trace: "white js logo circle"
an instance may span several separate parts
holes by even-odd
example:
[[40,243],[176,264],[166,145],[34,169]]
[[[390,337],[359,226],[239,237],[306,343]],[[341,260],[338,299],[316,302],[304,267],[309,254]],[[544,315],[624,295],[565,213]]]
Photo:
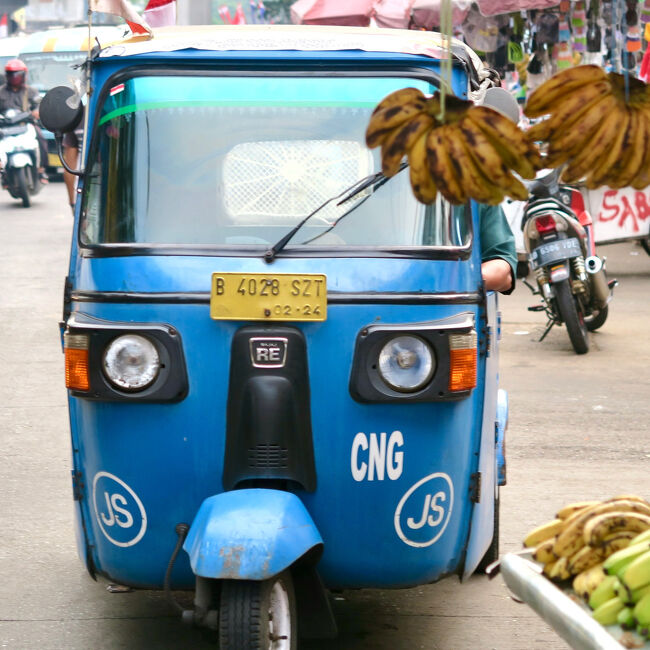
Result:
[[107,472],[98,472],[93,479],[93,501],[96,518],[104,536],[112,543],[121,547],[127,547],[135,545],[143,536],[146,530],[147,522],[146,512],[141,501],[132,489],[123,481],[117,477]]
[[438,540],[447,526],[453,507],[453,485],[449,476],[444,473],[434,473],[422,479],[412,486],[404,495],[400,501],[395,512],[394,519],[395,530],[402,541],[409,546],[422,548],[430,546]]

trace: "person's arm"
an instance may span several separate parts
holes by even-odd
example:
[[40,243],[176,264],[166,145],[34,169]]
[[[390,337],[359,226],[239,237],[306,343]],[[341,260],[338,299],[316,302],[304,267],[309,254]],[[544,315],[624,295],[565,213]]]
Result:
[[40,93],[36,89],[32,87],[28,87],[28,97],[30,110],[32,114],[35,119],[39,119],[39,106],[41,99]]
[[491,290],[501,292],[509,292],[513,284],[513,277],[512,270],[508,262],[501,258],[496,258],[482,262],[481,269],[484,285],[486,290]]
[[514,290],[516,274],[517,260],[514,237],[501,206],[491,206],[479,204],[481,257],[482,261],[481,268],[485,289],[508,294]]

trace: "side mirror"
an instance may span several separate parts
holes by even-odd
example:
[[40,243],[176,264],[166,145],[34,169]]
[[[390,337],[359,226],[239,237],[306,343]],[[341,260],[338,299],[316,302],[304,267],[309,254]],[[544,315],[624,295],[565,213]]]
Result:
[[72,89],[66,86],[57,86],[48,91],[39,105],[39,114],[41,122],[46,129],[56,134],[62,134],[67,132],[74,131],[81,121],[83,114],[83,107],[79,95]]
[[83,176],[83,170],[73,170],[66,162],[63,155],[62,146],[63,134],[75,130],[81,122],[83,115],[83,107],[80,96],[71,88],[66,86],[57,86],[48,91],[39,105],[39,113],[40,121],[46,129],[54,133],[59,157],[64,168],[70,173],[77,176]]

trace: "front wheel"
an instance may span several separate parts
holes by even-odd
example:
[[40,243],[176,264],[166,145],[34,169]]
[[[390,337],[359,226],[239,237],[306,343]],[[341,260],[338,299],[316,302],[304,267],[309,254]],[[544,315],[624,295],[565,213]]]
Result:
[[561,318],[566,326],[570,340],[574,349],[577,354],[585,354],[589,349],[589,343],[587,326],[583,315],[582,310],[572,292],[569,278],[554,285],[558,310]]
[[264,581],[230,580],[223,581],[222,586],[219,619],[219,650],[297,650],[297,629],[295,596],[290,572],[286,571],[274,578]]
[[14,169],[14,176],[16,188],[17,198],[21,198],[23,207],[27,208],[30,207],[31,203],[27,180],[26,169],[22,167]]

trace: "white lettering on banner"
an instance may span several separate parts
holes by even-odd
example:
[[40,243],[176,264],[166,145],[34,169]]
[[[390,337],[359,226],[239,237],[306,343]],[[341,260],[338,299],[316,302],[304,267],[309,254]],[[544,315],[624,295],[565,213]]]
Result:
[[376,480],[383,481],[385,476],[392,480],[396,480],[402,475],[404,451],[396,451],[396,447],[402,447],[404,443],[403,434],[399,431],[393,431],[387,440],[387,435],[384,431],[378,435],[374,432],[367,435],[362,432],[358,433],[353,440],[351,452],[351,471],[353,479],[358,482],[365,480],[372,481]]
[[134,491],[123,481],[114,475],[107,472],[98,472],[93,479],[93,501],[96,519],[104,536],[113,544],[122,547],[134,546],[144,535],[147,525],[147,517],[143,504]]
[[397,535],[407,545],[418,548],[428,547],[435,543],[442,535],[449,521],[453,506],[453,485],[449,476],[445,472],[428,475],[413,485],[402,497],[396,509],[394,517],[394,524]]

